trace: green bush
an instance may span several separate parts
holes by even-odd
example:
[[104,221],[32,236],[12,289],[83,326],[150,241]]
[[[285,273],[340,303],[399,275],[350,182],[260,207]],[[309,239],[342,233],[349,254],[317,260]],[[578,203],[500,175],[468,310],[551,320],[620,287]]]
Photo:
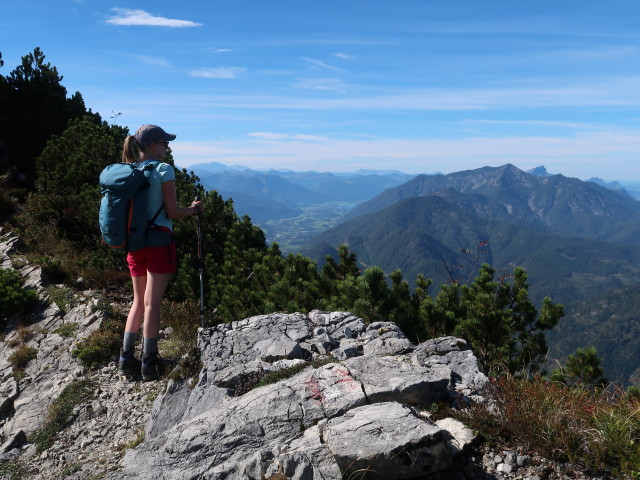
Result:
[[54,330],[53,332],[65,338],[69,338],[74,337],[78,329],[78,323],[64,323]]
[[312,368],[316,369],[328,364],[336,361],[331,357],[321,357],[312,361],[303,363],[272,372],[268,372],[256,373],[246,378],[238,385],[236,385],[234,395],[240,396],[254,389],[266,386],[289,378],[301,372],[307,368]]
[[[257,388],[269,385],[291,377],[301,372],[306,368],[310,366],[308,363],[304,363],[272,372],[266,374],[257,382],[256,387]],[[320,365],[318,362],[317,367],[314,363],[314,368],[318,368]]]
[[61,312],[65,313],[72,308],[77,305],[78,301],[74,292],[71,288],[64,286],[59,286],[53,285],[45,287],[45,289],[51,301],[59,308]]
[[123,332],[123,325],[119,322],[109,320],[103,322],[99,328],[93,332],[85,339],[77,343],[72,352],[72,356],[79,359],[82,365],[88,368],[95,368],[109,363],[117,353],[121,345]]
[[16,313],[27,310],[33,306],[38,301],[38,295],[34,290],[22,288],[21,283],[22,280],[20,274],[14,270],[6,269],[0,269],[0,319],[6,319],[10,316]]
[[15,348],[21,345],[25,344],[35,336],[34,330],[22,324],[18,324],[16,333],[16,337],[8,341],[6,341],[6,345],[11,348]]

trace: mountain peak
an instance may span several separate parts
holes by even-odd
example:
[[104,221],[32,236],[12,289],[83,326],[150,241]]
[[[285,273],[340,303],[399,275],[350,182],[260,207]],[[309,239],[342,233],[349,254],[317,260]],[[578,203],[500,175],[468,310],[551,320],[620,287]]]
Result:
[[595,183],[606,188],[614,190],[623,190],[623,188],[619,182],[617,181],[607,182],[604,180],[598,177],[593,177],[585,181],[588,182]]
[[527,173],[537,176],[542,177],[548,177],[553,175],[549,173],[548,172],[544,165],[533,168],[527,171]]

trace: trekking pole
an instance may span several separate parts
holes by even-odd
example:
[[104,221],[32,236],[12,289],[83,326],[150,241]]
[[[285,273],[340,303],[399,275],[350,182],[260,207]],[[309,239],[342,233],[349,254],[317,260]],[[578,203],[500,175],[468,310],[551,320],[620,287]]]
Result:
[[[204,262],[202,254],[202,240],[201,223],[200,214],[199,211],[196,215],[197,239],[198,271],[199,269],[200,295],[200,317],[201,327],[204,328],[204,318],[205,314],[204,307],[203,276],[203,272]],[[195,201],[199,201],[199,196],[195,196]]]

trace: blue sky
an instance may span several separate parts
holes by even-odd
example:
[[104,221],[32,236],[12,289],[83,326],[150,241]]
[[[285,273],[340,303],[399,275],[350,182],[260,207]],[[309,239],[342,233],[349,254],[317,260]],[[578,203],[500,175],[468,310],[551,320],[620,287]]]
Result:
[[640,180],[640,1],[552,1],[416,0],[320,1],[214,0],[206,1],[22,0],[3,3],[0,19],[0,51],[6,64],[0,71],[5,76],[19,64],[21,57],[40,47],[51,64],[56,66],[70,95],[80,90],[88,107],[100,113],[105,120],[135,129],[142,123],[156,123],[178,136],[171,147],[178,166],[215,161],[231,165],[299,170],[354,171],[362,168],[399,170],[409,173],[449,172],[511,163],[525,170],[544,164],[550,172],[585,179],[596,176],[608,180]]

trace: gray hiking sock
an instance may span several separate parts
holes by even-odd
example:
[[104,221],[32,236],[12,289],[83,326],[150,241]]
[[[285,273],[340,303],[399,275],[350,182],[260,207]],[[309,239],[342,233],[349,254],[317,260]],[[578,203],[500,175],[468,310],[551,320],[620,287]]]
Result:
[[158,351],[157,344],[158,346],[158,338],[149,338],[143,337],[143,356],[146,356],[150,354],[155,353]]
[[138,334],[133,332],[129,332],[125,331],[124,333],[123,344],[123,349],[124,351],[128,351],[135,348],[136,343],[138,338]]

